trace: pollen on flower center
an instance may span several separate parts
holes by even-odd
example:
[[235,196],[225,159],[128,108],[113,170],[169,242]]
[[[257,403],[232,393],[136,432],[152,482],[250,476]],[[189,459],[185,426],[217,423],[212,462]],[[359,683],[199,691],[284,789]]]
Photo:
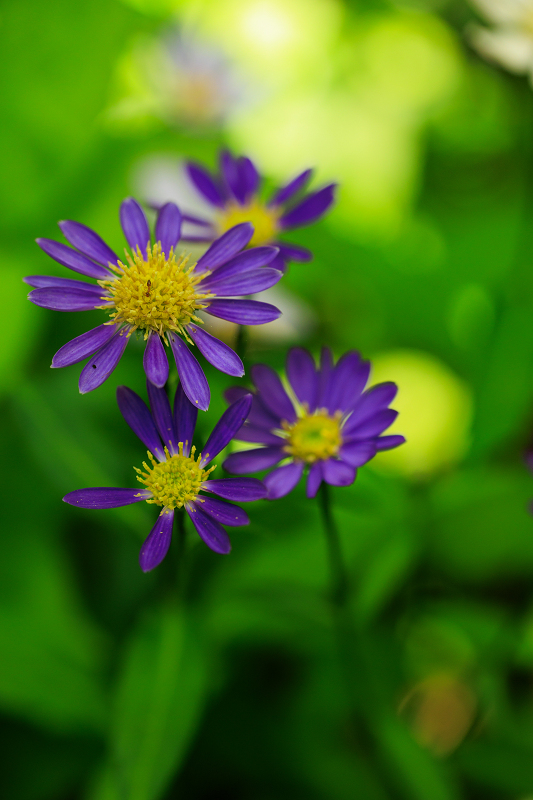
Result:
[[340,416],[329,416],[323,409],[321,412],[310,415],[306,414],[296,422],[292,424],[283,422],[284,435],[288,441],[284,450],[295,459],[304,461],[308,463],[313,463],[319,460],[325,460],[337,454],[342,442],[340,423]]
[[[195,287],[207,274],[193,274],[195,264],[187,268],[188,256],[176,256],[172,248],[168,257],[162,251],[161,244],[157,243],[152,247],[148,246],[145,258],[138,247],[131,255],[126,251],[126,265],[119,261],[117,266],[110,265],[118,276],[98,283],[109,292],[115,309],[111,315],[113,323],[125,323],[131,326],[131,330],[140,329],[145,330],[145,339],[152,330],[162,335],[167,331],[174,331],[186,336],[185,328],[190,322],[202,323],[196,312],[206,306],[201,302],[212,295],[208,293],[199,293]],[[101,308],[110,308],[107,304]]]
[[250,242],[250,246],[256,246],[265,244],[272,241],[275,237],[278,230],[278,212],[273,208],[269,208],[261,204],[257,200],[253,200],[247,205],[243,206],[236,204],[228,204],[222,212],[219,218],[219,228],[221,234],[238,224],[245,222],[250,222],[254,227],[254,233]]
[[179,453],[171,455],[165,446],[166,461],[158,462],[148,450],[148,457],[152,466],[148,466],[146,462],[142,462],[145,472],[135,467],[137,478],[153,496],[146,501],[170,509],[180,508],[187,503],[196,499],[204,481],[208,479],[209,474],[214,470],[215,466],[205,470],[200,467],[201,453],[195,461],[196,447],[192,447],[190,456],[183,456],[183,444],[179,443]]

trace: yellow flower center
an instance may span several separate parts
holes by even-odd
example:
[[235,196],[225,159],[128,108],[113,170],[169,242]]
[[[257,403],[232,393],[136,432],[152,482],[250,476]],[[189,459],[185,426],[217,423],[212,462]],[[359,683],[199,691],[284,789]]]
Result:
[[323,410],[310,416],[304,410],[304,416],[291,424],[283,422],[284,435],[288,441],[283,450],[295,459],[311,463],[321,460],[325,460],[337,454],[342,442],[340,420],[340,415],[330,416]]
[[135,467],[137,478],[154,496],[145,502],[173,509],[180,508],[187,503],[196,499],[204,481],[208,479],[209,474],[214,470],[215,465],[206,470],[200,467],[201,453],[195,461],[196,447],[192,447],[190,456],[183,456],[183,444],[179,443],[179,453],[171,455],[165,446],[166,461],[158,462],[148,450],[148,457],[152,466],[148,466],[146,462],[142,462],[145,472]]
[[152,330],[162,335],[167,331],[174,331],[186,336],[185,328],[190,322],[202,323],[201,319],[196,315],[196,311],[205,307],[202,301],[212,294],[197,292],[196,286],[208,273],[193,275],[195,263],[187,269],[188,256],[176,256],[172,248],[168,259],[162,251],[161,244],[157,243],[152,248],[148,245],[145,259],[139,248],[130,256],[125,250],[127,265],[119,261],[117,266],[109,265],[117,273],[117,277],[97,282],[109,292],[115,309],[111,315],[112,324],[122,322],[131,326],[131,332],[138,328],[145,331],[145,339]]
[[267,244],[274,239],[278,231],[278,222],[279,212],[273,208],[269,208],[254,199],[248,205],[242,206],[238,204],[228,204],[221,213],[218,221],[220,235],[239,223],[250,222],[254,225],[254,233],[248,246],[255,246]]

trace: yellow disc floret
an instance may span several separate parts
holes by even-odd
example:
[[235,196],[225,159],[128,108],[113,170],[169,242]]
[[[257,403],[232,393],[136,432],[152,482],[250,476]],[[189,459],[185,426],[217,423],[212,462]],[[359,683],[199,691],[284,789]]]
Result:
[[294,423],[283,422],[283,430],[287,443],[284,449],[292,458],[311,464],[320,460],[325,460],[336,455],[342,443],[340,420],[340,415],[330,416],[324,409],[314,414],[310,415],[304,411],[304,415]]
[[204,481],[208,479],[209,474],[214,470],[215,466],[205,470],[200,467],[201,453],[195,461],[196,447],[192,447],[190,456],[183,455],[183,443],[178,443],[179,453],[171,455],[165,446],[166,461],[158,462],[149,451],[148,456],[151,463],[151,467],[143,461],[144,472],[136,467],[137,478],[153,496],[146,502],[158,505],[170,510],[179,508],[196,499]]
[[[161,244],[157,243],[152,247],[148,246],[145,258],[138,247],[131,255],[126,251],[126,265],[119,261],[117,266],[110,265],[117,275],[115,278],[99,281],[100,286],[110,293],[113,304],[112,323],[124,323],[130,326],[130,333],[137,328],[145,331],[145,339],[151,330],[163,336],[166,331],[173,331],[186,336],[185,328],[190,322],[201,323],[202,321],[195,313],[207,305],[202,302],[213,294],[197,292],[197,284],[210,273],[193,274],[195,264],[187,268],[188,256],[176,256],[172,248],[168,257],[162,251]],[[101,308],[109,308],[108,304]]]
[[250,246],[264,245],[272,241],[275,237],[278,231],[278,221],[279,213],[276,209],[267,207],[253,199],[249,204],[245,205],[233,204],[228,204],[221,213],[218,221],[220,234],[221,234],[238,224],[245,222],[250,222],[254,227],[254,233],[250,242]]

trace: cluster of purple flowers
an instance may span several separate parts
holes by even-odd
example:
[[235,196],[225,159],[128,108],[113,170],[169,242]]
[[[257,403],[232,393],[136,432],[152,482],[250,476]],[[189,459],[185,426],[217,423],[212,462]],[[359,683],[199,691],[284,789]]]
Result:
[[[163,509],[140,551],[140,567],[146,572],[159,564],[169,550],[175,510],[184,508],[202,540],[216,553],[228,553],[231,547],[225,527],[249,524],[247,514],[232,502],[280,498],[292,490],[307,469],[307,496],[314,497],[323,481],[339,487],[353,483],[357,470],[379,451],[396,447],[405,440],[399,435],[382,435],[398,414],[389,407],[396,393],[396,385],[386,382],[365,391],[371,365],[351,350],[334,363],[331,351],[324,347],[318,368],[308,351],[296,347],[289,352],[286,365],[287,387],[269,366],[257,364],[250,370],[255,392],[238,385],[226,391],[229,404],[198,456],[192,443],[198,410],[208,410],[210,399],[209,384],[192,346],[213,366],[234,378],[245,375],[242,360],[229,346],[204,330],[201,312],[241,325],[258,325],[276,320],[280,310],[251,296],[270,288],[282,278],[289,261],[309,261],[310,251],[278,239],[286,231],[318,220],[333,203],[335,184],[304,194],[313,171],[306,170],[264,202],[260,196],[260,176],[251,159],[221,152],[219,174],[213,175],[196,163],[187,165],[192,183],[213,208],[213,219],[206,220],[187,214],[170,201],[158,209],[153,237],[144,211],[134,198],[125,199],[120,208],[120,220],[128,247],[122,260],[92,229],[72,220],[59,223],[68,244],[41,238],[36,243],[56,262],[93,281],[32,275],[24,280],[33,288],[28,298],[38,306],[59,311],[103,310],[110,318],[66,344],[53,356],[52,367],[63,367],[89,359],[80,374],[79,387],[82,394],[97,388],[112,374],[134,332],[145,340],[143,363],[150,409],[137,394],[123,385],[117,389],[118,406],[125,420],[148,450],[148,462],[136,470],[140,487],[129,489],[101,487],[74,491],[66,495],[65,502],[84,508],[110,508],[145,501]],[[233,438],[260,446],[229,455],[222,466],[237,478],[210,478],[216,465],[208,466]],[[172,351],[180,381],[172,410],[164,388],[169,374],[167,347]],[[208,248],[195,264],[177,247],[180,241],[204,242]],[[261,480],[240,476],[276,467]],[[182,223],[199,228],[201,232],[182,234]]]

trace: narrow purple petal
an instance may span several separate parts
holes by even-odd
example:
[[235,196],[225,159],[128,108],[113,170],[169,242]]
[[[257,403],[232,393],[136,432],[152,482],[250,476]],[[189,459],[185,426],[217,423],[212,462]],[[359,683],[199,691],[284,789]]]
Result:
[[323,473],[322,468],[323,462],[319,461],[314,463],[310,468],[307,480],[306,491],[306,496],[310,499],[315,497],[323,479]]
[[68,289],[57,287],[51,287],[47,288],[40,288],[32,290],[28,295],[28,299],[36,305],[47,309],[68,312],[82,311],[94,309],[104,304],[105,301],[100,298],[104,295],[104,290],[100,290],[101,294],[99,295],[94,292],[80,289]]
[[327,407],[328,399],[330,391],[333,371],[333,357],[330,349],[324,346],[321,351],[320,361],[319,382],[319,386],[317,403],[317,407],[322,408]]
[[239,356],[227,345],[223,342],[196,325],[192,324],[187,326],[187,331],[197,346],[200,351],[209,362],[223,373],[236,377],[242,377],[244,374],[244,366]]
[[151,453],[161,461],[165,460],[165,456],[161,441],[152,416],[147,406],[141,398],[133,391],[125,386],[119,386],[116,393],[118,406],[121,413],[127,424]]
[[339,451],[339,457],[348,464],[353,467],[359,467],[363,465],[373,458],[377,451],[376,442],[372,440],[364,440],[362,441],[349,442],[342,445]]
[[296,414],[292,403],[284,388],[280,379],[276,372],[268,366],[263,364],[255,364],[251,369],[251,373],[252,379],[260,394],[261,400],[273,414],[293,423],[296,419]]
[[[253,394],[252,406],[248,418],[248,422],[253,425],[267,430],[279,428],[281,424],[281,419],[279,415],[272,414],[264,405],[257,394]],[[232,403],[249,393],[247,388],[240,386],[236,386],[225,389],[224,396],[228,403]]]
[[281,311],[271,304],[253,300],[229,299],[221,300],[217,299],[210,302],[209,306],[204,309],[206,313],[210,314],[215,317],[239,324],[244,325],[257,325],[271,322],[280,317]]
[[223,525],[234,527],[248,525],[250,521],[248,516],[244,510],[239,507],[213,497],[205,497],[203,496],[195,501],[195,505],[199,506],[203,512],[207,514]]
[[244,190],[245,201],[248,201],[258,190],[260,182],[260,176],[253,162],[247,157],[241,157],[239,160],[239,169]]
[[36,241],[38,245],[43,251],[57,262],[78,273],[100,280],[104,280],[110,278],[110,272],[99,264],[94,263],[94,262],[75,250],[61,243],[45,238],[38,238]]
[[221,173],[228,192],[232,195],[239,204],[243,205],[245,201],[246,193],[244,184],[241,177],[238,160],[234,158],[228,150],[222,150],[219,159]]
[[186,164],[186,170],[190,179],[196,188],[205,199],[212,204],[219,207],[223,207],[225,200],[222,193],[209,173],[204,168],[199,165],[190,162]]
[[203,467],[209,463],[224,449],[244,423],[250,410],[252,399],[252,395],[248,394],[231,405],[223,414],[214,428],[203,449],[203,455],[200,464]]
[[202,487],[202,491],[207,491],[225,499],[237,502],[249,502],[265,498],[266,496],[266,488],[262,481],[254,478],[242,477],[240,478],[233,478],[210,480],[203,483]]
[[278,436],[262,427],[251,425],[247,423],[238,430],[234,437],[237,440],[266,445],[272,445],[282,447],[287,443],[282,437]]
[[210,400],[210,392],[208,383],[204,373],[198,361],[182,340],[170,332],[168,335],[175,359],[179,377],[185,393],[191,402],[199,409],[204,411],[208,409]]
[[174,424],[177,436],[177,440],[183,444],[183,451],[184,455],[188,456],[190,452],[196,423],[198,411],[197,407],[192,404],[185,394],[180,382],[177,389],[174,402]]
[[271,500],[280,498],[288,494],[298,483],[303,473],[304,463],[300,461],[295,461],[285,465],[274,470],[263,479],[268,492],[267,498]]
[[63,501],[71,505],[87,509],[104,509],[120,507],[139,502],[151,497],[151,493],[145,490],[135,489],[104,487],[99,487],[77,490],[72,492],[63,497]]
[[80,223],[69,220],[65,220],[58,223],[61,230],[68,241],[72,245],[84,255],[102,265],[107,266],[110,264],[116,265],[118,260],[117,256],[98,234],[90,228]]
[[398,412],[391,409],[384,409],[354,427],[350,427],[350,419],[343,430],[343,434],[347,438],[359,439],[375,437],[379,435],[393,423],[398,415]]
[[181,240],[186,242],[191,243],[207,244],[213,242],[217,234],[200,236],[201,235],[187,235],[182,233]]
[[406,441],[405,437],[401,435],[385,435],[387,436],[382,436],[375,440],[374,441],[377,450],[379,451],[392,449],[402,444]]
[[236,255],[240,250],[244,249],[251,239],[253,235],[254,229],[250,222],[245,222],[237,225],[228,230],[221,236],[215,240],[211,246],[201,257],[198,261],[196,267],[196,272],[201,272],[207,270],[213,270],[224,264]]
[[268,204],[270,206],[284,204],[307,185],[313,173],[313,169],[307,169],[287,184],[276,191],[276,192],[270,200]]
[[340,460],[328,459],[322,463],[323,479],[331,485],[338,486],[344,486],[351,485],[354,481],[356,476],[357,470],[348,464]]
[[228,403],[232,403],[250,393],[250,390],[243,386],[232,386],[223,391],[224,397]]
[[301,403],[306,403],[309,411],[313,412],[316,406],[318,391],[318,376],[313,358],[309,352],[303,348],[298,347],[290,348],[287,358],[286,370],[288,379],[296,396]]
[[162,251],[168,258],[171,249],[176,247],[181,235],[181,213],[175,203],[169,202],[162,206],[158,214],[155,227],[155,241],[161,243]]
[[164,388],[157,387],[149,381],[147,381],[147,389],[150,406],[153,418],[158,431],[161,438],[171,454],[178,452],[178,438],[174,426],[173,416],[168,398]]
[[284,242],[275,242],[275,246],[279,248],[281,256],[286,260],[290,260],[302,263],[311,261],[313,257],[312,252],[306,248],[296,245]]
[[191,503],[186,505],[186,509],[189,516],[200,537],[209,548],[215,552],[222,554],[226,554],[230,552],[231,548],[229,537],[223,527],[210,516],[202,511],[197,503]]
[[79,381],[79,390],[82,395],[97,388],[106,380],[116,367],[124,351],[129,340],[127,333],[127,329],[124,328],[115,334],[90,360],[82,370]]
[[294,208],[280,218],[279,223],[280,227],[285,230],[309,224],[315,221],[323,215],[329,208],[334,200],[334,191],[337,184],[331,184],[316,192],[307,196]]
[[216,281],[212,280],[200,283],[198,288],[202,291],[205,289],[215,293],[219,297],[230,297],[240,295],[249,295],[261,292],[275,285],[284,276],[281,271],[267,267],[248,271],[244,273]]
[[174,511],[165,509],[158,517],[156,522],[149,535],[144,542],[140,550],[139,559],[140,566],[143,572],[147,572],[159,565],[166,555],[170,546],[172,533],[174,515]]
[[249,472],[255,472],[263,470],[273,466],[287,456],[281,447],[270,446],[233,453],[224,462],[223,467],[229,472],[235,474],[243,474]]
[[60,368],[74,364],[93,354],[112,338],[119,329],[119,326],[103,324],[81,335],[70,341],[60,348],[53,357],[51,367],[56,368]]
[[182,222],[186,222],[203,227],[207,227],[212,228],[212,221],[204,219],[190,214],[186,214],[182,213]]
[[340,410],[345,411],[353,407],[358,403],[369,378],[371,366],[369,361],[363,361],[355,351],[350,351],[342,356],[335,368],[335,373],[332,379],[332,385],[329,397],[328,407],[333,410]]
[[347,430],[351,431],[360,424],[388,406],[394,399],[397,393],[398,389],[397,385],[392,382],[386,382],[374,386],[362,394],[353,407],[353,412],[349,418],[346,425]]
[[82,281],[66,278],[61,278],[53,276],[44,276],[36,275],[23,277],[23,281],[34,288],[49,288],[70,289],[84,291],[88,291],[100,297],[104,294],[104,290],[100,286]]
[[150,233],[148,223],[143,210],[138,202],[134,198],[130,197],[123,201],[120,207],[120,221],[126,239],[130,247],[135,251],[138,247],[143,255],[146,255],[146,249],[150,242]]
[[150,331],[143,356],[143,367],[148,380],[156,386],[161,388],[165,385],[169,374],[169,365],[165,347],[159,335],[153,331]]
[[215,272],[201,283],[206,286],[211,282],[217,281],[254,269],[267,265],[277,256],[280,248],[268,246],[260,246],[243,251],[220,267],[214,271]]

